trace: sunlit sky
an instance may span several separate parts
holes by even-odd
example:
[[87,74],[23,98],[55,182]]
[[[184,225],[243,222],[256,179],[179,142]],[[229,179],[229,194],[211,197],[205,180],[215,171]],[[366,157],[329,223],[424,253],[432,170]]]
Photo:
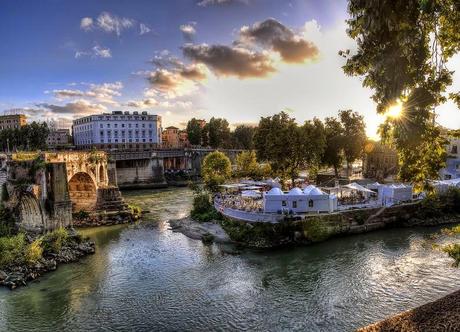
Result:
[[[164,127],[170,125],[182,127],[192,117],[208,119],[213,116],[226,118],[232,124],[256,124],[261,116],[267,116],[286,109],[299,121],[336,115],[339,109],[352,109],[365,115],[368,136],[375,137],[377,125],[384,119],[376,114],[370,91],[361,86],[362,78],[345,76],[341,68],[345,60],[337,54],[340,49],[355,49],[355,44],[346,34],[347,2],[338,0],[166,0],[162,1],[140,0],[132,1],[116,0],[0,0],[0,112],[18,108],[35,120],[56,119],[61,126],[69,126],[72,119],[86,115],[116,110],[145,111],[162,115]],[[460,111],[450,102],[437,109],[439,123],[450,128],[459,128]],[[450,69],[460,68],[460,57],[456,56],[449,64]],[[453,91],[460,90],[460,73],[455,73]]]

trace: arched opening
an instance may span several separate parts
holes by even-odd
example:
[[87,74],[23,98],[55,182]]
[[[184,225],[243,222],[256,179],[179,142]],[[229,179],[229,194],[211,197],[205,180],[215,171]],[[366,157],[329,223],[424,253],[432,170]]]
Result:
[[72,203],[72,212],[85,211],[93,211],[96,206],[96,186],[92,178],[87,173],[79,172],[72,176],[68,184],[69,188],[69,193],[70,199]]
[[104,183],[105,179],[104,169],[103,165],[100,165],[99,170],[99,181],[100,183]]
[[44,226],[42,213],[38,202],[36,198],[30,194],[26,194],[21,197],[19,208],[19,216],[21,227],[27,230],[32,231],[37,231],[41,230]]

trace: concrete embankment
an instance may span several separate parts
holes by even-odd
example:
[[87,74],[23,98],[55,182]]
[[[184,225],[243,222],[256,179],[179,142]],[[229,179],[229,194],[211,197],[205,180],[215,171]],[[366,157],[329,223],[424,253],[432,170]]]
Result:
[[289,245],[303,245],[323,241],[332,237],[370,232],[374,230],[391,227],[431,226],[452,223],[460,223],[460,214],[441,210],[434,210],[425,206],[421,203],[412,203],[392,207],[354,210],[330,214],[321,214],[308,216],[300,220],[295,220],[288,217],[284,221],[277,223],[268,223],[260,222],[250,223],[227,218],[221,222],[222,227],[233,241],[250,247],[267,248]]
[[416,308],[391,317],[379,322],[360,329],[357,332],[385,332],[396,331],[403,332],[452,331],[460,331],[460,290],[439,299]]

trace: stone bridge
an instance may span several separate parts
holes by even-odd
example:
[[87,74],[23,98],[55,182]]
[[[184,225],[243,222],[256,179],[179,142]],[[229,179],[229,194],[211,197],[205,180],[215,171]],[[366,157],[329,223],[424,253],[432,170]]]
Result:
[[4,200],[5,205],[15,212],[21,227],[27,230],[36,231],[50,230],[60,226],[68,226],[72,224],[72,213],[83,211],[92,214],[102,212],[126,212],[127,206],[124,202],[116,184],[116,172],[114,164],[109,162],[106,153],[101,151],[81,152],[74,151],[70,152],[20,153],[10,155],[6,167],[3,171],[6,175],[6,184],[7,196]]
[[[109,152],[109,158],[116,163],[117,182],[121,187],[144,186],[157,186],[166,185],[165,180],[164,173],[170,171],[186,171],[192,174],[199,175],[201,172],[201,167],[202,161],[206,155],[216,150],[208,148],[179,148],[175,149],[155,149],[147,151],[113,151]],[[233,165],[236,163],[236,156],[244,150],[229,149],[219,150],[223,152],[231,159]]]

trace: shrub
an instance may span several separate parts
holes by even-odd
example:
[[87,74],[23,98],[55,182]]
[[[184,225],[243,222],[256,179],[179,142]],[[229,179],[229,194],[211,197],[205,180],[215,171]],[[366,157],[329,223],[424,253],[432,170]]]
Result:
[[191,213],[191,217],[196,220],[202,222],[208,222],[214,220],[220,220],[222,217],[220,213],[216,211],[212,203],[211,195],[206,191],[195,194],[193,201],[193,207]]
[[63,245],[67,242],[69,236],[68,231],[64,228],[61,227],[51,232],[45,234],[42,238],[42,243],[43,251],[46,253],[58,253],[61,249]]
[[36,239],[29,245],[25,248],[25,254],[24,252],[25,260],[26,262],[32,265],[33,264],[37,263],[42,257],[43,253],[42,243],[41,239]]
[[18,264],[22,264],[24,261],[24,254],[26,245],[25,236],[23,233],[17,235],[8,237],[0,237],[0,268],[4,268],[9,266],[13,264],[13,263]]
[[128,207],[133,215],[138,216],[140,216],[142,212],[142,209],[138,206],[133,204],[129,204]]
[[453,266],[458,267],[460,264],[460,244],[458,243],[454,244],[450,244],[443,247],[442,246],[442,250],[448,254],[454,261]]

